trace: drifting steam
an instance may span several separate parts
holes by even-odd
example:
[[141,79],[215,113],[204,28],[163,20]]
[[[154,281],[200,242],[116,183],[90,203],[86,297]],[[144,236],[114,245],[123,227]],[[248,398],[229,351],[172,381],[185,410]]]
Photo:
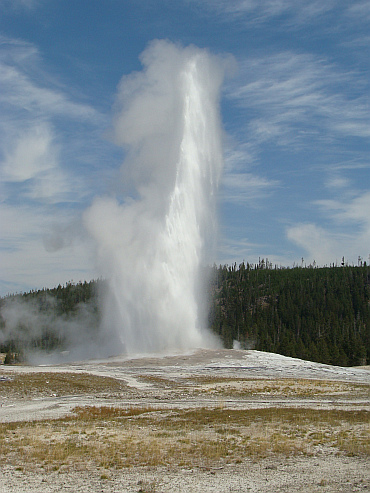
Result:
[[[90,358],[99,354],[100,348],[99,328],[97,322],[94,303],[79,303],[72,314],[62,313],[60,302],[45,292],[36,299],[14,297],[4,300],[1,311],[1,317],[6,326],[0,331],[0,343],[12,342],[17,347],[17,351],[22,350],[22,356],[27,355],[27,360],[32,363],[58,363],[67,360],[74,360]],[[63,348],[67,351],[54,350],[54,347]]]
[[215,231],[215,202],[216,192],[223,165],[219,108],[220,88],[223,80],[225,64],[204,50],[190,47],[184,49],[164,41],[155,41],[141,56],[144,71],[124,78],[120,84],[114,130],[114,136],[117,143],[125,148],[127,156],[121,171],[121,187],[125,195],[124,199],[114,198],[99,198],[85,214],[85,225],[96,241],[98,258],[101,274],[109,280],[109,289],[104,300],[103,327],[111,346],[108,350],[131,353],[138,353],[209,346],[216,343],[205,329],[205,315],[202,284],[201,267],[212,247]]

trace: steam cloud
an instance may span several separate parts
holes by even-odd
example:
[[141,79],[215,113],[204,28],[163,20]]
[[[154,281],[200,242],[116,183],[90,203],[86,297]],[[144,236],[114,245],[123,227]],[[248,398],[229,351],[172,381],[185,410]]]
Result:
[[[0,331],[0,344],[9,341],[15,341],[26,354],[28,362],[35,363],[57,363],[66,361],[90,358],[99,354],[100,346],[99,330],[94,305],[87,303],[80,303],[72,316],[65,314],[60,314],[60,307],[54,297],[44,294],[43,298],[33,299],[11,298],[4,300],[1,311],[1,316],[5,322],[5,328]],[[61,343],[66,350],[62,352],[39,347],[40,339],[46,337],[46,346],[56,342]]]
[[211,346],[217,343],[206,329],[201,267],[212,247],[216,229],[215,202],[217,188],[223,166],[221,125],[219,111],[220,90],[226,65],[224,60],[195,47],[182,48],[166,41],[154,41],[142,55],[143,71],[123,78],[120,84],[114,126],[114,140],[126,150],[127,156],[121,170],[121,190],[125,199],[108,197],[97,199],[84,216],[85,225],[96,242],[98,263],[102,275],[109,280],[109,290],[105,297],[102,325],[109,352],[143,353]]
[[71,317],[56,315],[59,307],[52,298],[44,298],[49,310],[42,311],[37,302],[10,300],[5,303],[2,310],[5,327],[0,342],[13,339],[21,340],[29,352],[33,340],[42,337],[51,327],[64,344],[69,354],[28,354],[30,361],[55,361],[108,356],[116,354],[139,354],[218,346],[218,341],[206,327],[207,305],[204,294],[206,281],[203,266],[208,263],[208,256],[212,251],[216,230],[216,193],[223,166],[222,139],[219,105],[221,87],[226,69],[231,61],[194,47],[183,48],[166,41],[154,41],[142,54],[143,71],[123,78],[119,87],[113,130],[114,141],[124,148],[126,155],[114,195],[96,199],[83,216],[84,226],[95,241],[97,261],[101,276],[109,283],[103,294],[103,306],[99,328],[93,306],[81,303]]

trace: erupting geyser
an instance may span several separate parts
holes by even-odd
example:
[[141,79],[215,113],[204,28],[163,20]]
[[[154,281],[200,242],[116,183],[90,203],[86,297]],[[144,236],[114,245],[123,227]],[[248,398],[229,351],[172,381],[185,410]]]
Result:
[[201,269],[212,246],[215,230],[215,198],[223,163],[219,100],[225,65],[223,60],[195,47],[182,48],[165,41],[154,41],[142,55],[143,71],[124,78],[120,84],[114,128],[115,141],[126,149],[126,158],[121,170],[121,182],[114,197],[97,199],[85,215],[86,226],[96,241],[99,266],[102,274],[109,281],[109,289],[105,296],[102,325],[108,352],[145,353],[213,346],[216,342],[206,328]]

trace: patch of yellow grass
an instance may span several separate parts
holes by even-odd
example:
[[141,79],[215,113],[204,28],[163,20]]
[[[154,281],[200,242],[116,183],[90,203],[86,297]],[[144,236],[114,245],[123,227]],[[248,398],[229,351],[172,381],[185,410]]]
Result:
[[214,409],[169,410],[152,408],[78,407],[73,416],[67,418],[26,423],[0,424],[0,440],[1,460],[28,467],[35,465],[57,469],[62,465],[75,467],[90,464],[106,469],[136,466],[156,466],[160,465],[188,467],[209,466],[227,462],[240,463],[248,457],[260,458],[273,454],[314,454],[317,447],[333,448],[338,453],[353,455],[370,455],[369,411],[324,410],[275,408],[242,410]]
[[105,393],[114,394],[122,392],[129,392],[129,387],[123,382],[110,377],[98,376],[85,373],[76,373],[62,372],[58,373],[46,372],[37,372],[33,373],[17,373],[9,374],[10,379],[0,383],[0,398],[23,398],[38,397],[56,395],[69,395],[86,394],[91,393],[95,395]]
[[189,386],[194,394],[210,393],[216,395],[239,397],[262,396],[267,396],[297,398],[328,397],[335,397],[356,396],[370,399],[370,386],[365,384],[359,384],[321,380],[297,379],[285,378],[287,379],[272,379],[262,378],[258,379],[223,377],[208,377],[196,377],[189,381]]

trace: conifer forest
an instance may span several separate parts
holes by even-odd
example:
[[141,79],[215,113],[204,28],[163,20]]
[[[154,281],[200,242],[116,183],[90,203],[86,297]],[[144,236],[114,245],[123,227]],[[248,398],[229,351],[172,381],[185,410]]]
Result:
[[[213,266],[210,274],[208,323],[212,331],[218,335],[226,348],[239,347],[243,349],[256,349],[328,364],[343,366],[366,365],[370,358],[370,267],[365,263],[358,266],[305,267],[282,268],[273,266],[267,261],[262,260],[257,265],[249,264]],[[58,332],[57,320],[70,320],[81,315],[81,307],[88,307],[90,330],[97,330],[100,315],[98,297],[105,284],[105,280],[96,280],[89,282],[70,283],[51,289],[34,290],[27,293],[9,295],[0,299],[0,352],[16,355],[20,358],[30,348],[47,351],[63,350],[65,342]],[[48,313],[49,317],[44,317],[44,326],[34,334],[28,334],[28,320],[23,318],[16,331],[9,332],[5,318],[5,307],[16,306],[20,301],[22,305],[32,303],[34,313]]]
[[274,268],[263,262],[256,266],[246,265],[222,266],[214,269],[210,312],[209,317],[212,330],[220,335],[225,347],[233,347],[234,341],[239,341],[241,348],[251,348],[324,363],[343,366],[365,365],[370,356],[370,269],[367,265],[355,267],[351,266],[315,268]]

